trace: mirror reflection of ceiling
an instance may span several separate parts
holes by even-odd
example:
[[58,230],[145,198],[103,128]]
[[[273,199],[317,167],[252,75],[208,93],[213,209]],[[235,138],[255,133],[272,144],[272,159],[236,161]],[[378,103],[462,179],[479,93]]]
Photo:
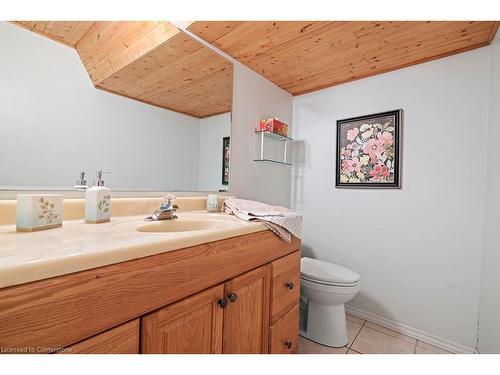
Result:
[[15,21],[16,24],[72,47],[76,49],[93,83],[97,88],[160,107],[196,117],[202,118],[231,111],[232,97],[232,64],[215,52],[167,21],[101,21],[97,22],[75,21]]

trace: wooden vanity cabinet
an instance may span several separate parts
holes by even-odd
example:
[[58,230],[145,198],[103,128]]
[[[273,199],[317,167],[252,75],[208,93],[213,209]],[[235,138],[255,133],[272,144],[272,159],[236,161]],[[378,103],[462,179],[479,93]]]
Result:
[[161,309],[142,318],[141,335],[141,353],[194,354],[224,353],[231,354],[261,354],[268,353],[283,354],[298,353],[298,334],[300,283],[300,251],[295,252],[229,280],[224,283]]
[[298,331],[299,311],[299,307],[297,304],[270,328],[270,353],[277,354],[286,354],[297,353],[298,349]]
[[143,317],[141,325],[141,353],[152,354],[222,354],[223,311],[220,302],[223,298],[224,288],[221,284],[175,303]]
[[0,289],[0,347],[10,349],[40,348],[45,352],[60,352],[58,348],[66,348],[65,353],[289,353],[296,351],[297,340],[299,291],[300,240],[293,238],[291,242],[284,242],[269,230],[222,240],[47,279]]
[[269,352],[278,354],[297,353],[298,347],[299,304],[300,298],[300,250],[271,262],[271,270],[272,274],[271,287],[271,319]]
[[268,264],[264,266],[239,276],[229,281],[225,285],[226,297],[229,301],[227,306],[224,310],[223,352],[229,354],[263,354],[268,352],[269,309],[270,295],[270,269]]
[[92,337],[70,346],[61,351],[62,354],[87,354],[91,353],[102,354],[139,354],[139,319],[131,321]]
[[161,309],[142,318],[141,333],[141,352],[148,354],[158,353],[169,354],[192,354],[248,353],[256,354],[268,352],[269,298],[269,264],[259,268],[246,273],[219,285]]

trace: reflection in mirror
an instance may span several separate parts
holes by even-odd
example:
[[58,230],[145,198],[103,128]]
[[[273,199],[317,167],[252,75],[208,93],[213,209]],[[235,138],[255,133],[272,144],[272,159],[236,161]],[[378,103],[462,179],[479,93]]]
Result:
[[168,22],[0,22],[0,43],[5,58],[0,59],[0,95],[3,99],[0,105],[0,189],[72,190],[81,173],[85,170],[87,183],[92,186],[97,169],[109,170],[104,183],[114,191],[209,191],[228,190],[233,67],[230,62]]

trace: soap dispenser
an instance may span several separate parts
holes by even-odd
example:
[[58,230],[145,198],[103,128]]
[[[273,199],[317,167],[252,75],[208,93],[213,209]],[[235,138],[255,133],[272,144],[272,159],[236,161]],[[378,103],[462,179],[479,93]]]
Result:
[[98,170],[96,176],[95,186],[87,189],[85,196],[85,222],[93,224],[108,222],[110,221],[111,213],[111,193],[110,189],[104,186],[103,173],[111,173]]
[[88,189],[87,182],[85,179],[85,173],[83,170],[80,174],[79,178],[76,183],[75,188],[77,190],[86,190]]

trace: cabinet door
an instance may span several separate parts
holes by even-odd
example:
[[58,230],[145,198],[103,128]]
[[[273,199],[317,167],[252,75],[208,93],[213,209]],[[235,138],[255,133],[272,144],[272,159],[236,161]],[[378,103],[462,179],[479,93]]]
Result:
[[67,354],[137,354],[139,349],[139,319],[134,320],[129,322],[82,341],[67,348],[60,353]]
[[282,354],[297,353],[298,347],[298,332],[299,310],[299,306],[297,305],[271,327],[270,334],[270,353],[277,354]]
[[142,318],[141,345],[141,353],[191,354],[208,354],[213,353],[220,354],[222,350],[222,327],[223,311],[218,302],[223,297],[224,289],[222,284],[201,292],[161,309]]
[[225,294],[228,301],[228,305],[224,310],[224,316],[223,353],[268,353],[269,321],[269,313],[270,269],[268,264],[252,271],[248,272],[225,283]]
[[271,324],[275,323],[296,305],[299,303],[300,295],[300,250],[291,254],[274,261],[271,264]]

